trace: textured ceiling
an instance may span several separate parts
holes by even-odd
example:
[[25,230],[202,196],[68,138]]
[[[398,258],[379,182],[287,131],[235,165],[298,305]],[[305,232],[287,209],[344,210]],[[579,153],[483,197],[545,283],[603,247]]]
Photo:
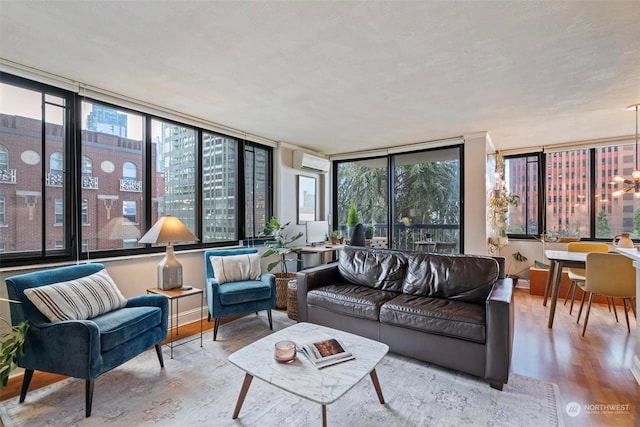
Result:
[[640,1],[414,1],[295,1],[61,1],[33,2],[4,0],[0,2],[0,58],[277,141],[288,142],[327,154],[382,148],[488,131],[497,149],[527,147],[635,134],[634,116],[625,106],[640,102]]

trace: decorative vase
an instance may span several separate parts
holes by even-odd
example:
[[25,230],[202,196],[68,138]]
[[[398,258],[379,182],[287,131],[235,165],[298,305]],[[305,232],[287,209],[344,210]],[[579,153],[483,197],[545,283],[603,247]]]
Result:
[[620,248],[634,248],[634,244],[631,238],[630,237],[630,233],[621,233],[620,235],[616,235],[613,240],[613,245]]

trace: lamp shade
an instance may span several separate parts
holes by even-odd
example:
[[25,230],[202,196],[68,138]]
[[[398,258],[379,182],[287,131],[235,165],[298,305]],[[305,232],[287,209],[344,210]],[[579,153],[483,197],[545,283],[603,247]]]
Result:
[[194,241],[198,241],[199,240],[176,216],[168,215],[159,219],[138,242],[146,244],[153,244],[179,242]]

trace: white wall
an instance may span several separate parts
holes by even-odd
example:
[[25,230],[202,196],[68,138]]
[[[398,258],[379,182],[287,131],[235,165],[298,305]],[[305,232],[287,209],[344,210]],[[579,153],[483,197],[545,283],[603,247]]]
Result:
[[[157,265],[165,254],[158,254],[112,259],[95,259],[90,262],[103,262],[109,274],[114,280],[125,297],[130,297],[145,294],[147,288],[157,288]],[[184,252],[176,252],[176,256],[183,266],[183,272],[184,284],[199,288],[204,288],[204,265],[203,250]],[[189,322],[197,319],[200,313],[198,297],[191,297],[180,300],[179,323]],[[35,268],[22,268],[18,269],[6,268],[0,270],[0,279],[3,283],[6,278],[14,275],[55,267],[51,266],[39,266]],[[0,306],[0,316],[10,318],[8,304],[3,302]],[[0,296],[6,297],[6,286],[1,286],[0,291]]]
[[493,151],[489,137],[486,132],[464,135],[464,252],[468,254],[487,254],[487,248],[487,176],[486,163],[487,155]]
[[[329,181],[330,173],[323,174],[300,170],[293,168],[293,150],[303,150],[293,145],[281,143],[275,150],[274,157],[279,160],[276,170],[275,185],[277,189],[275,210],[274,214],[279,220],[281,224],[290,222],[290,226],[286,229],[289,236],[299,232],[305,233],[305,224],[297,224],[297,176],[302,175],[317,178],[317,197],[316,202],[317,220],[327,220],[331,223],[331,217],[329,209],[330,203],[330,191]],[[304,265],[319,264],[319,255],[306,254],[302,256]],[[300,266],[295,262],[290,262],[286,265],[289,271],[297,271]],[[306,241],[304,236],[294,243],[295,245],[304,246]],[[311,154],[318,155],[317,153],[311,152]]]

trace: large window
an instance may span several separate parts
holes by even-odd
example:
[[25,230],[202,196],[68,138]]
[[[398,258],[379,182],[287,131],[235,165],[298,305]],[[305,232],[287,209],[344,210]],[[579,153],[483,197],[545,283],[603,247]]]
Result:
[[[614,236],[623,232],[631,232],[633,238],[640,238],[640,207],[635,191],[628,191],[619,196],[616,191],[624,188],[623,184],[615,182],[614,177],[618,175],[629,179],[635,168],[636,155],[634,143],[563,151],[550,151],[544,154],[529,154],[505,157],[505,180],[510,191],[520,196],[520,206],[510,207],[508,232],[511,237],[535,236],[545,233],[552,239],[559,237],[578,237],[594,240],[611,240]],[[545,193],[538,192],[539,182],[544,182]],[[539,173],[542,179],[537,179]]]
[[390,247],[395,249],[416,250],[419,242],[429,241],[440,244],[456,251],[462,251],[461,244],[461,147],[452,147],[393,155],[385,157],[337,162],[334,228],[340,228],[346,236],[350,237],[347,221],[349,205],[354,202],[369,243],[373,247]]
[[0,167],[0,194],[4,194],[4,227],[0,228],[0,239],[4,244],[4,253],[0,261],[3,262],[13,254],[29,258],[56,256],[69,250],[70,222],[65,215],[68,210],[61,201],[69,200],[70,182],[64,177],[70,166],[67,158],[70,148],[70,135],[68,122],[72,96],[68,93],[45,85],[35,84],[21,79],[3,76],[0,82]]
[[389,205],[388,194],[389,170],[387,157],[372,158],[338,162],[335,169],[336,177],[336,189],[334,197],[334,204],[335,208],[332,228],[340,230],[345,238],[350,238],[350,226],[348,222],[348,210],[352,203],[355,205],[360,221],[365,227],[365,237],[375,240],[375,244],[382,247],[389,247],[389,222],[388,217]]
[[[102,256],[114,256],[150,250],[136,242],[161,215],[177,215],[199,238],[199,242],[182,242],[193,247],[206,247],[234,243],[261,230],[272,211],[272,156],[270,148],[149,114],[76,96],[72,93],[2,73],[0,84],[0,194],[2,198],[0,217],[0,241],[5,245],[0,265],[16,265],[44,261],[84,258],[99,250]],[[77,115],[77,128],[71,126],[69,118]],[[72,142],[76,136],[80,139],[77,150]]]
[[81,188],[83,200],[86,200],[86,208],[82,207],[82,224],[90,224],[90,227],[82,227],[81,233],[85,243],[82,247],[82,253],[121,249],[125,248],[125,239],[140,239],[144,224],[139,224],[138,207],[143,201],[143,179],[137,170],[142,170],[145,155],[143,150],[145,131],[143,115],[129,111],[109,107],[84,99],[81,104],[82,112],[82,149],[81,164],[82,184]]
[[540,184],[540,154],[532,154],[530,155],[506,157],[504,160],[504,178],[507,191],[512,194],[518,195],[519,201],[517,206],[509,205],[508,220],[507,234],[514,236],[537,236],[540,232]]

